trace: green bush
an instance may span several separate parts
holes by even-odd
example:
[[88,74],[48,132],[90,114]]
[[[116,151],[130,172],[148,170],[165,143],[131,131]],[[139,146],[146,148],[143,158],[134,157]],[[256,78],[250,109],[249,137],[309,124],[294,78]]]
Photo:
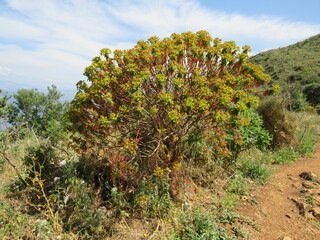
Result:
[[67,125],[67,118],[64,118],[64,114],[68,107],[68,103],[61,103],[59,99],[63,96],[56,88],[54,85],[48,88],[48,92],[47,94],[40,92],[36,89],[19,89],[16,94],[13,95],[14,99],[13,103],[11,105],[10,110],[8,115],[9,121],[12,125],[17,126],[25,127],[33,130],[38,136],[46,138],[49,137],[53,139],[53,140],[57,140],[61,138],[63,133],[62,129]]
[[56,149],[52,145],[50,141],[45,141],[38,144],[31,146],[26,149],[26,154],[23,160],[25,165],[28,169],[30,178],[34,177],[35,173],[41,173],[43,179],[49,182],[52,182],[54,177],[59,175],[59,167],[58,163],[61,161]]
[[291,110],[298,111],[304,111],[306,106],[310,105],[309,104],[309,101],[308,103],[307,98],[302,90],[296,90],[291,92],[291,97],[289,105],[290,105],[291,109]]
[[263,124],[264,124],[262,119],[255,109],[250,109],[246,113],[239,115],[246,119],[248,119],[248,123],[242,126],[237,129],[231,129],[227,131],[228,135],[228,141],[229,149],[231,149],[233,159],[236,160],[240,152],[247,150],[251,148],[257,148],[261,150],[265,150],[270,144],[272,139],[268,131],[264,128]]
[[[60,179],[59,194],[60,198],[59,205],[59,213],[60,217],[63,222],[63,227],[64,231],[73,233],[74,234],[82,239],[104,239],[104,236],[108,235],[106,229],[106,208],[100,205],[101,203],[97,201],[97,196],[95,192],[94,187],[90,185],[83,180],[78,178],[74,175],[70,175]],[[68,167],[72,169],[74,167],[70,166]]]
[[313,105],[311,106],[316,106],[320,104],[320,83],[316,82],[308,85],[303,89],[304,94],[305,94],[308,101],[309,102]]

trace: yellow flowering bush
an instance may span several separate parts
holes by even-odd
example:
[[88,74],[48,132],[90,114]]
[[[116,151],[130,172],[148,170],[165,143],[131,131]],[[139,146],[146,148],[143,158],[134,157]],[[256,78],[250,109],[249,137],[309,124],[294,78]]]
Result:
[[[213,39],[207,31],[200,31],[196,33],[188,32],[180,34],[173,33],[170,37],[161,40],[157,37],[151,37],[146,41],[140,40],[133,49],[111,51],[110,49],[102,49],[99,56],[94,58],[91,65],[85,69],[84,74],[87,78],[87,82],[81,81],[77,84],[78,92],[73,101],[69,115],[75,135],[76,140],[83,155],[90,156],[85,158],[88,163],[99,165],[98,169],[109,178],[108,174],[114,172],[112,168],[122,166],[114,163],[118,161],[114,156],[121,156],[122,161],[128,161],[125,170],[117,169],[122,179],[118,179],[124,191],[131,192],[143,181],[158,173],[159,169],[170,169],[169,179],[172,191],[178,176],[177,172],[181,165],[184,144],[187,138],[192,134],[202,135],[206,132],[211,132],[210,141],[218,155],[229,156],[230,152],[226,138],[226,130],[248,124],[246,120],[238,116],[257,104],[257,87],[270,80],[261,67],[247,62],[249,47],[245,46],[241,48],[231,41],[223,43],[219,38]],[[99,156],[95,153],[105,149],[105,155]],[[242,138],[237,138],[235,143],[242,146]],[[118,182],[113,178],[113,185]]]

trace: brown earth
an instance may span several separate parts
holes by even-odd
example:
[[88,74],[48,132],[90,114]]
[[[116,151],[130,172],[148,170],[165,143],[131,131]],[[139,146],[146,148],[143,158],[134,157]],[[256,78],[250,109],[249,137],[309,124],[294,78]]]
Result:
[[[247,198],[242,200],[241,204],[237,210],[240,215],[248,218],[253,223],[246,227],[248,232],[250,232],[250,239],[255,240],[274,240],[281,239],[304,240],[320,240],[320,144],[319,142],[316,146],[316,150],[314,157],[301,159],[288,165],[284,165],[276,166],[276,173],[269,183],[256,190]],[[311,172],[315,174],[310,179],[300,174],[304,172]]]

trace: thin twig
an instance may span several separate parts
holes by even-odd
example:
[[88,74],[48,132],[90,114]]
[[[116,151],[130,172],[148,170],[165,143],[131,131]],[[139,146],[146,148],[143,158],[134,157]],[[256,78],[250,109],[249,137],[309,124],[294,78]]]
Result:
[[6,152],[1,151],[0,153],[9,164],[15,171],[20,180],[21,180],[26,184],[28,184],[23,178],[21,174],[20,173],[20,172],[17,168],[7,156],[5,153]]
[[305,136],[307,130],[307,126],[306,125],[304,131],[300,140],[300,144],[301,144]]
[[34,131],[33,127],[30,128],[37,142],[37,144],[39,144],[39,140],[38,137],[37,137],[35,132]]
[[160,225],[160,221],[159,219],[156,227],[156,228],[149,238],[147,239],[150,240],[154,237],[155,233],[159,230]]

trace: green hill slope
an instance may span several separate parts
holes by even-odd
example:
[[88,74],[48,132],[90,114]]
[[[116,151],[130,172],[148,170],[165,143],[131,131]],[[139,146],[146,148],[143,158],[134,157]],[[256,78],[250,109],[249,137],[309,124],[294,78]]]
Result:
[[305,40],[289,46],[281,48],[271,50],[263,52],[251,57],[250,61],[256,64],[262,65],[266,71],[272,78],[276,83],[282,86],[286,86],[288,84],[297,83],[297,85],[304,85],[317,82],[320,83],[320,34],[319,34]]

